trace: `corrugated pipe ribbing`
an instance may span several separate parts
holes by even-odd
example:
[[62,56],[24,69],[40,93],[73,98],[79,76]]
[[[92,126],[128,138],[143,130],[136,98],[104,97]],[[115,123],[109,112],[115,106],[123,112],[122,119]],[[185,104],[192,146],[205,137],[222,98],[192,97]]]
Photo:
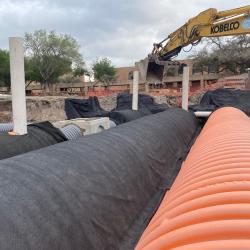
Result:
[[14,126],[13,127],[13,123],[0,123],[0,132],[7,132],[12,131]]
[[[68,140],[72,140],[77,138],[81,136],[82,136],[81,129],[75,125],[71,124],[59,129],[64,135],[65,135]],[[0,123],[0,133],[3,132],[8,132],[12,131],[14,127],[13,123]]]
[[204,250],[234,249],[243,250],[250,249],[250,138],[250,120],[244,113],[234,108],[223,108],[212,114],[192,148],[177,177],[170,191],[167,192],[159,208],[144,232],[135,250],[158,250],[162,249],[185,250],[195,250],[199,249]]
[[71,124],[68,125],[62,128],[59,128],[61,132],[65,135],[68,140],[71,140],[76,139],[82,136],[82,134],[81,130],[78,126]]

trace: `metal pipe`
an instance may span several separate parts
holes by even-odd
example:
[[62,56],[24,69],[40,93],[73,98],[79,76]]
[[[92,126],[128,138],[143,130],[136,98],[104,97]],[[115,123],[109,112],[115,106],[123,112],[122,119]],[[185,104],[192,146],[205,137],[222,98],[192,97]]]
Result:
[[9,37],[10,59],[10,64],[11,82],[12,104],[12,111],[14,127],[14,133],[21,135],[27,134],[27,121],[26,104],[25,85],[24,62],[24,56],[23,39],[19,37]]

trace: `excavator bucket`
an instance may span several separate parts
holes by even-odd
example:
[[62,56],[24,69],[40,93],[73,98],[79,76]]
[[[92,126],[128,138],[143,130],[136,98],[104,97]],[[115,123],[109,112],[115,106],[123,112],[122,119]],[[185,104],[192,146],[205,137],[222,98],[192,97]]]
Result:
[[136,65],[140,72],[141,77],[144,82],[151,83],[161,83],[163,80],[164,70],[165,64],[160,64],[156,63],[153,59],[145,58],[145,59],[138,62],[137,65]]
[[156,61],[150,61],[150,59],[148,63],[147,74],[147,81],[150,82],[157,83],[161,83],[163,79],[164,69],[164,65],[160,65],[155,62]]
[[175,69],[174,71],[179,70],[175,68],[179,68],[180,64],[178,61],[157,61],[157,62],[152,58],[144,58],[146,59],[140,61],[136,63],[137,68],[140,72],[141,78],[142,81],[146,83],[161,83],[165,81],[167,76],[167,73],[170,68]]

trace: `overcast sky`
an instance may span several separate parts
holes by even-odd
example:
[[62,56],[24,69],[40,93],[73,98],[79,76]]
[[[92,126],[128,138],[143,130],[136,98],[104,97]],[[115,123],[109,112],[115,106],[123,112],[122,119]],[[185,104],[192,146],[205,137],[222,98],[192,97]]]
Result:
[[[238,7],[249,4],[249,0],[211,0],[207,1],[201,0],[70,0],[0,0],[0,48],[8,48],[8,37],[13,36],[23,36],[25,32],[32,32],[38,29],[54,30],[61,33],[67,33],[71,35],[78,41],[81,46],[81,52],[86,62],[90,64],[97,58],[106,57],[110,58],[115,66],[128,66],[133,65],[135,61],[144,58],[152,49],[152,44],[161,40],[180,26],[186,21],[200,12],[211,7],[223,10]],[[181,56],[185,56],[182,52]]]

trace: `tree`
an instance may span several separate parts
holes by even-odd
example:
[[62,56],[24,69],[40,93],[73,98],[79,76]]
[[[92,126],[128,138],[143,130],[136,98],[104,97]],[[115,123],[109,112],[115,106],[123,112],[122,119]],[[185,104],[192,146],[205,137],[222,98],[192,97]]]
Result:
[[[3,86],[10,87],[11,80],[10,77],[10,62],[9,51],[0,49],[0,86]],[[37,81],[39,80],[38,75],[35,74],[31,67],[31,63],[25,57],[25,76],[26,82],[28,82],[26,86],[29,85],[30,82],[35,80]]]
[[0,86],[5,86],[10,87],[10,65],[9,52],[5,50],[1,50],[0,48]]
[[227,38],[211,38],[207,39],[208,45],[202,50],[197,53],[194,57],[195,61],[195,65],[202,68],[203,70],[208,71],[209,66],[213,65],[212,66],[218,69],[218,71],[225,71],[232,74],[238,74],[245,73],[246,68],[250,67],[250,35],[243,35]]
[[67,73],[74,72],[75,68],[79,72],[84,72],[84,63],[81,55],[79,51],[80,46],[78,44],[76,40],[69,35],[63,34],[58,34],[53,31],[48,33],[44,30],[39,30],[32,33],[25,33],[25,38],[26,56],[27,54],[26,62],[27,72],[26,77],[30,80],[39,81],[43,87],[51,87],[51,85],[57,82],[59,77]]
[[89,76],[90,74],[90,73],[87,69],[80,67],[78,67],[74,69],[73,72],[72,71],[74,77],[79,77],[85,75]]
[[108,58],[103,58],[99,60],[96,60],[93,64],[92,68],[94,75],[95,80],[102,83],[105,87],[109,87],[110,84],[115,81],[116,77],[116,72],[114,67],[111,62]]

